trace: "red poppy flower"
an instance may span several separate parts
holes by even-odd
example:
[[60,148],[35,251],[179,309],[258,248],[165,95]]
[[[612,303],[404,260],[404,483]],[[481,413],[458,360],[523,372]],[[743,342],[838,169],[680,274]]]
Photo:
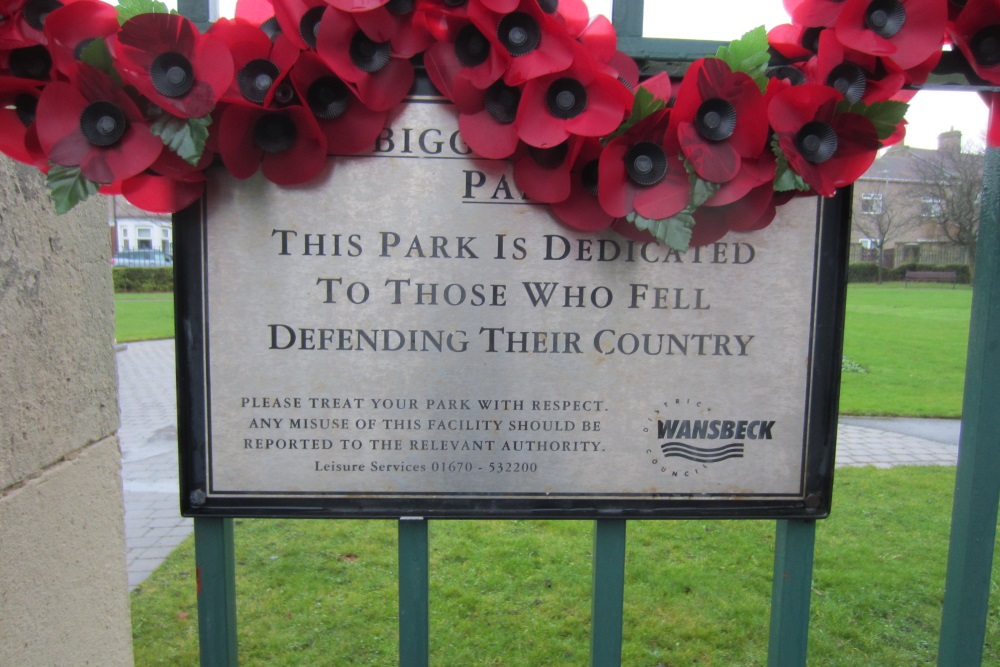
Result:
[[317,45],[317,33],[329,6],[324,0],[272,0],[274,17],[281,32],[301,50],[315,49]]
[[582,45],[578,45],[576,58],[568,69],[536,78],[525,84],[516,122],[520,138],[528,144],[541,148],[556,146],[572,135],[599,137],[609,134],[617,128],[630,110],[634,95],[613,75],[585,55]]
[[695,62],[685,76],[680,86],[671,119],[670,133],[676,132],[683,152],[698,175],[705,180],[717,183],[724,183],[736,177],[740,170],[743,158],[755,158],[764,151],[769,131],[766,112],[766,99],[753,79],[743,72],[733,72],[725,62],[717,58],[707,58]]
[[919,65],[941,49],[944,38],[944,27],[947,16],[947,3],[940,0],[844,0],[842,13],[833,29],[839,41],[849,48],[888,59],[902,69],[908,69]]
[[784,6],[795,24],[808,27],[828,27],[833,25],[838,19],[844,4],[844,0],[784,0]]
[[690,188],[689,176],[680,157],[680,148],[675,137],[664,134],[669,124],[669,110],[663,110],[649,116],[609,143],[601,155],[599,167],[599,199],[603,208],[613,217],[623,217],[633,212],[649,219],[665,219],[681,211],[688,203]]
[[111,36],[119,31],[116,7],[97,0],[79,0],[54,11],[45,19],[44,27],[48,48],[55,68],[67,77],[73,69],[82,49],[95,39]]
[[907,75],[890,61],[884,61],[880,58],[844,47],[832,31],[827,30],[819,37],[819,52],[812,63],[814,83],[823,83],[836,89],[851,103],[862,101],[868,104],[899,98],[907,81]]
[[47,47],[40,45],[33,45],[14,49],[7,51],[0,51],[0,75],[44,81],[50,80],[52,71],[52,59]]
[[263,31],[249,22],[241,19],[220,19],[209,28],[210,35],[226,45],[233,58],[235,76],[221,98],[226,101],[235,102],[246,101],[271,107],[272,100],[284,105],[291,101],[293,92],[289,84],[282,88],[282,83],[301,52],[282,34],[277,34],[273,40]]
[[776,172],[776,157],[772,151],[768,150],[753,159],[743,159],[739,173],[735,178],[721,185],[714,195],[705,202],[704,206],[722,206],[731,203],[744,197],[753,189],[763,184],[772,185]]
[[570,194],[564,200],[551,204],[550,209],[554,216],[564,224],[574,229],[585,231],[597,231],[608,228],[616,221],[617,217],[607,212],[602,206],[599,199],[600,160],[603,150],[599,140],[591,138],[582,138],[570,172]]
[[267,179],[279,185],[293,185],[307,182],[321,172],[326,162],[326,139],[310,111],[294,104],[278,110],[269,110],[248,104],[231,104],[222,111],[219,124],[218,143],[223,162],[234,177],[241,179],[249,178],[260,168]]
[[719,240],[729,231],[742,232],[756,231],[764,228],[772,222],[776,213],[776,194],[785,200],[789,197],[782,193],[775,193],[770,182],[757,186],[740,199],[723,206],[701,206],[694,212],[696,222],[690,242],[690,246],[700,246],[709,244]]
[[337,77],[315,53],[303,52],[291,72],[291,79],[302,103],[310,109],[326,138],[328,154],[356,154],[372,146],[385,125],[387,111],[378,112],[370,110],[358,99],[353,90]]
[[193,203],[204,193],[206,178],[204,170],[213,161],[213,156],[208,150],[204,153],[197,166],[193,166],[179,157],[171,150],[164,148],[159,158],[145,171],[121,182],[116,194],[121,194],[131,203],[144,210],[159,213],[171,213],[179,211]]
[[389,43],[394,55],[401,58],[409,58],[425,51],[434,43],[434,39],[423,21],[417,20],[416,4],[415,0],[392,0],[370,11],[356,12],[354,15],[359,27],[375,43]]
[[617,36],[611,21],[602,15],[599,15],[587,23],[577,38],[586,48],[590,55],[599,62],[606,63],[617,55]]
[[[8,5],[7,10],[13,9],[14,11],[11,17],[17,28],[16,34],[28,44],[46,44],[46,37],[44,29],[50,14],[58,9],[73,3],[78,0],[22,0]],[[7,14],[4,10],[0,8],[0,15]]]
[[837,113],[836,108],[841,96],[839,92],[827,86],[807,84],[781,90],[769,104],[768,116],[782,151],[790,166],[818,193],[824,196],[832,196],[837,188],[852,183],[860,177],[872,163],[880,146],[876,129],[869,119],[857,113]]
[[484,35],[488,36],[495,45],[509,53],[511,59],[505,78],[508,85],[518,86],[531,79],[562,71],[569,67],[574,59],[574,41],[567,33],[563,24],[541,7],[537,0],[520,0],[517,10],[503,14],[491,11],[483,5],[473,4],[469,6],[469,17]]
[[65,166],[79,166],[84,177],[93,182],[106,184],[132,176],[144,170],[156,160],[163,148],[163,142],[151,132],[141,112],[128,95],[114,84],[110,77],[94,67],[79,63],[74,83],[56,81],[46,85],[38,101],[36,112],[36,124],[40,144],[52,162]]
[[771,29],[768,33],[768,42],[772,50],[789,61],[794,62],[805,60],[814,56],[818,48],[818,36],[825,30],[821,28],[809,28],[799,24],[782,24]]
[[448,99],[454,99],[453,88],[458,78],[466,79],[476,88],[485,89],[501,78],[506,70],[511,58],[505,50],[499,48],[489,39],[471,21],[465,21],[463,27],[443,41],[436,41],[427,51],[423,57],[427,73],[435,87]]
[[176,14],[140,14],[126,22],[115,39],[108,41],[123,79],[134,86],[151,101],[173,114],[181,117],[200,118],[209,114],[228,87],[233,77],[232,57],[224,44],[209,35],[202,35],[192,22]]
[[327,0],[329,5],[342,11],[349,12],[363,12],[375,9],[388,3],[390,0]]
[[362,30],[351,13],[342,12],[331,7],[325,10],[316,35],[316,45],[319,55],[341,80],[356,87],[358,97],[370,108],[377,111],[386,111],[398,105],[409,91],[414,79],[414,71],[410,60],[393,53],[391,43],[374,41]]
[[984,79],[995,84],[1000,84],[1000,7],[995,0],[969,0],[955,21],[949,27],[949,33],[953,42],[957,45],[977,74]]
[[450,41],[454,39],[454,35],[469,21],[469,9],[470,5],[469,1],[457,2],[447,2],[443,0],[435,2],[425,2],[421,4],[415,20],[428,30],[434,40],[441,41]]
[[[577,164],[577,156],[587,143],[597,141],[591,138],[571,137],[568,141],[553,148],[543,149],[528,147],[517,156],[514,165],[514,178],[520,190],[533,200],[544,203],[557,203],[566,200],[571,194],[572,169]],[[594,159],[600,154],[596,151]]]
[[34,43],[24,36],[19,26],[19,15],[21,4],[21,0],[0,0],[0,50],[8,50],[32,45]]
[[493,159],[505,159],[513,154],[519,143],[519,139],[515,122],[522,100],[522,92],[519,88],[508,86],[501,78],[485,90],[481,90],[465,79],[457,78],[452,89],[453,99],[459,112],[458,125],[463,139],[472,150],[482,157]]
[[41,168],[48,162],[46,156],[38,143],[35,122],[37,103],[42,90],[40,82],[10,77],[0,77],[0,151],[15,160]]
[[235,7],[235,18],[247,21],[263,30],[271,36],[276,32],[281,32],[276,19],[274,4],[269,0],[237,0]]

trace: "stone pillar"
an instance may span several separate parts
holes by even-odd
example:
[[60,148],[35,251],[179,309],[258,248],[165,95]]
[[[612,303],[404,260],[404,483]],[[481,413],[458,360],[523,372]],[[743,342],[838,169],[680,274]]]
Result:
[[0,583],[0,663],[14,665],[131,665],[132,657],[118,426],[113,307],[106,205],[97,197],[62,216],[55,216],[42,175],[34,169],[0,157]]

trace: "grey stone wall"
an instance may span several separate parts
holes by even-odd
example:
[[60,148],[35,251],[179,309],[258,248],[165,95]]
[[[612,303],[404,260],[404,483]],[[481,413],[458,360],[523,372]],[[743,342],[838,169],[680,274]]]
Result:
[[0,535],[0,663],[15,665],[129,665],[132,658],[125,551],[120,454],[116,433],[118,422],[112,285],[108,261],[110,249],[105,202],[97,197],[64,216],[55,216],[41,175],[34,169],[0,157]]

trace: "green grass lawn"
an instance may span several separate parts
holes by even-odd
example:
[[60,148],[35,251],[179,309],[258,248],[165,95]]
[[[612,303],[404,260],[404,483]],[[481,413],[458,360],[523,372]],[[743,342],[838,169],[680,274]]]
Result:
[[[839,469],[832,516],[818,524],[808,664],[826,667],[909,667],[935,664],[943,592],[954,468]],[[572,521],[437,521],[430,523],[430,664],[446,666],[572,666],[589,664],[592,523]],[[236,520],[237,602],[240,665],[398,665],[396,523],[389,520]],[[774,521],[633,521],[628,523],[623,665],[746,667],[766,665],[774,533]],[[193,545],[190,538],[131,595],[136,665],[197,665],[197,611]],[[1000,665],[1000,622],[994,574],[984,665]]]
[[168,338],[174,337],[174,302],[172,293],[117,293],[115,297],[115,329],[117,342],[121,343]]
[[844,356],[851,363],[848,367],[863,371],[842,373],[840,414],[927,417],[960,417],[968,337],[972,293],[968,286],[946,287],[930,285],[904,287],[900,282],[885,285],[853,284],[849,285],[845,331]]

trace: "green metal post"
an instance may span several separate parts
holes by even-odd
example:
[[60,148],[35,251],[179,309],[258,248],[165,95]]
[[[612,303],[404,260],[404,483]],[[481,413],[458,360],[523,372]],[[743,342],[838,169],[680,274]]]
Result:
[[642,37],[643,31],[644,7],[644,0],[613,0],[612,7],[612,22],[619,37]]
[[429,662],[429,599],[428,524],[423,518],[403,518],[398,523],[399,576],[399,618],[400,654],[399,663],[401,667],[427,667]]
[[603,519],[595,521],[595,532],[593,566],[593,585],[591,645],[591,667],[613,667],[621,664],[625,568],[626,520]]
[[[968,349],[961,432],[938,660],[939,667],[974,667],[982,664],[1000,490],[1000,331],[1000,147],[993,140],[986,156]],[[992,93],[990,124],[993,139],[1000,133],[1000,93]]]
[[202,667],[234,667],[238,664],[237,653],[235,576],[235,562],[232,518],[194,518],[196,561],[198,585],[198,610],[200,653],[200,663]]
[[768,661],[768,667],[805,667],[807,654],[810,600],[815,542],[815,520],[778,520],[776,528],[775,552]]

